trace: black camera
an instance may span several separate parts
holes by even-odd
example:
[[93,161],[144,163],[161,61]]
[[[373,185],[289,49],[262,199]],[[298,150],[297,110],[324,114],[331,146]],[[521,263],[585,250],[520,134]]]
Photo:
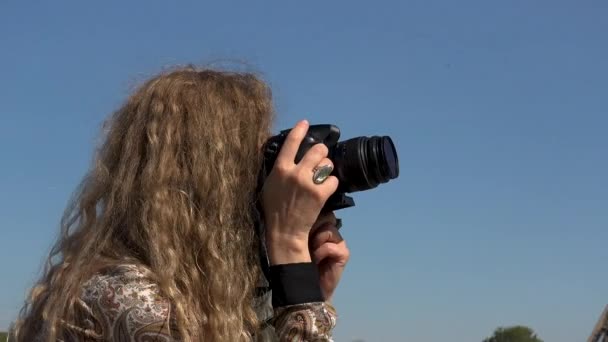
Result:
[[[391,138],[387,136],[376,136],[368,137],[362,136],[339,142],[340,132],[338,126],[327,124],[310,126],[306,136],[302,142],[296,156],[295,162],[298,163],[309,149],[316,144],[321,143],[325,144],[329,149],[328,158],[335,164],[332,174],[339,179],[339,186],[337,190],[326,202],[323,211],[332,211],[355,206],[354,200],[345,194],[360,191],[369,190],[398,177],[399,169],[397,153]],[[290,130],[282,130],[279,134],[268,139],[264,146],[264,162],[261,180],[263,181],[272,169],[278,154]]]

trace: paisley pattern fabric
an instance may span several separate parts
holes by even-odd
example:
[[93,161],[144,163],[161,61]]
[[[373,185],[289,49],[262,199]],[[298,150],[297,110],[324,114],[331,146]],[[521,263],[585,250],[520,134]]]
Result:
[[[157,285],[148,279],[144,270],[133,265],[121,265],[94,276],[83,285],[80,306],[82,320],[80,326],[66,325],[67,333],[66,340],[73,341],[143,342],[152,341],[165,342],[179,342],[179,338],[170,302],[161,296]],[[336,311],[330,304],[318,302],[282,307],[274,310],[274,316],[270,321],[274,328],[273,337],[266,333],[258,337],[265,341],[333,341],[330,334],[336,323]]]
[[328,303],[312,303],[308,304],[295,305],[278,308],[274,320],[275,332],[280,341],[331,341],[331,330],[336,324],[336,313],[334,308]]

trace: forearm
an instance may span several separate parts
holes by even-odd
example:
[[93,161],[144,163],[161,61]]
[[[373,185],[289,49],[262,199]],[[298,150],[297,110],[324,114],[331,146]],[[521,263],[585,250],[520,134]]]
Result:
[[277,336],[280,341],[332,341],[332,331],[336,324],[337,319],[337,315],[335,310],[331,304],[322,302],[309,303],[282,307],[275,309],[275,319],[273,320]]
[[324,302],[323,296],[320,288],[318,275],[315,264],[310,263],[296,263],[272,266],[270,270],[270,283],[272,290],[272,302],[275,313],[273,323],[279,341],[332,341],[332,331],[336,324],[337,317],[335,309],[328,303]]

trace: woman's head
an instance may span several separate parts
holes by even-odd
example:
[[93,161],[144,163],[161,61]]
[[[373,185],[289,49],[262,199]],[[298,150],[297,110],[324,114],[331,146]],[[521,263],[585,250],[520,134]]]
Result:
[[[62,234],[49,259],[49,264],[42,279],[32,292],[30,303],[22,312],[22,320],[16,326],[18,340],[26,340],[28,331],[48,329],[50,333],[61,333],[60,320],[75,321],[74,305],[80,285],[97,266],[115,263],[140,263],[150,268],[162,291],[174,304],[181,334],[186,338],[219,341],[238,341],[241,333],[250,331],[256,322],[251,302],[258,275],[252,213],[258,171],[262,160],[260,145],[269,135],[273,112],[269,87],[252,74],[200,70],[188,67],[161,74],[144,83],[106,123],[103,143],[98,150],[92,167],[65,213],[62,223]],[[44,316],[47,327],[39,325]]]

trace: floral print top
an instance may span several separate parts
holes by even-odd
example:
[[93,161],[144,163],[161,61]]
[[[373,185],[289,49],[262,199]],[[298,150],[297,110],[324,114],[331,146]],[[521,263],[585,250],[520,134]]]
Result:
[[[179,340],[170,302],[159,293],[158,286],[146,278],[143,270],[133,265],[121,265],[94,276],[84,284],[79,304],[83,319],[80,326],[66,326],[69,335],[79,336],[78,341],[97,341],[120,342],[145,342],[149,341],[178,342]],[[269,324],[257,337],[259,341],[332,341],[331,333],[336,323],[336,312],[329,303],[319,302],[291,305],[273,309],[268,307],[268,301],[259,298],[256,309],[263,317],[266,308]]]

